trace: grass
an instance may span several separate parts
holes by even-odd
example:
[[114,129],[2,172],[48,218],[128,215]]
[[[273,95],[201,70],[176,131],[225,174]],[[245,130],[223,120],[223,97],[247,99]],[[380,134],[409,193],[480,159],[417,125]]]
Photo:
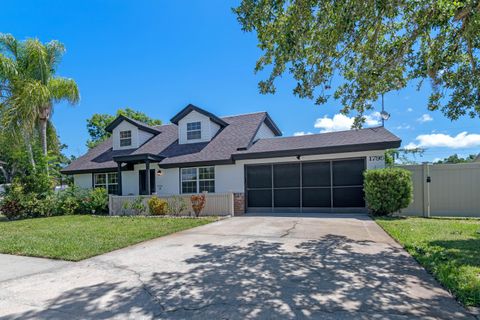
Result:
[[418,218],[376,218],[376,222],[394,238],[421,264],[430,272],[466,306],[480,306],[480,219]]
[[3,253],[77,261],[151,239],[209,223],[217,219],[213,217],[208,217],[196,219],[190,218],[156,218],[134,217],[107,217],[79,215],[63,216],[12,221],[0,220],[0,253]]

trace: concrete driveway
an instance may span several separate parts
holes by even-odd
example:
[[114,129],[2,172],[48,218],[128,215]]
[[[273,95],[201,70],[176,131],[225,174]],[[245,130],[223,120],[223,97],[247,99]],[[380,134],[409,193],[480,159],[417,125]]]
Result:
[[0,318],[5,319],[73,319],[77,318],[90,319],[122,318],[137,319],[163,318],[170,319],[340,319],[347,318],[370,319],[409,319],[413,318],[436,319],[471,318],[464,309],[407,254],[368,217],[359,215],[326,215],[321,217],[237,217],[189,230],[76,263],[61,265],[45,271],[0,282]]

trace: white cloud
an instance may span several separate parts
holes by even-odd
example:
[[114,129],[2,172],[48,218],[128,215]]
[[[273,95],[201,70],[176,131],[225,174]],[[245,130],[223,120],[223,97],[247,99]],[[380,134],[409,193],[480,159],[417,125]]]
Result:
[[380,112],[375,112],[370,115],[366,115],[365,118],[365,124],[368,126],[376,126],[380,125],[381,121],[380,122],[381,118]]
[[411,126],[406,124],[403,124],[398,126],[395,128],[398,130],[407,130],[411,128]]
[[408,112],[412,112],[414,110],[412,108],[408,108],[407,111]]
[[420,135],[416,137],[417,143],[412,142],[408,144],[403,148],[407,149],[423,148],[434,147],[443,147],[455,149],[464,148],[468,148],[480,146],[480,134],[470,134],[467,132],[461,132],[455,136],[451,136],[446,134],[428,134]]
[[[350,130],[354,122],[354,117],[349,117],[342,114],[336,114],[331,118],[327,116],[317,119],[314,125],[315,128],[321,129],[320,132],[322,133],[329,132],[346,130]],[[365,124],[368,126],[378,126],[380,123],[380,112],[376,112],[365,116]]]
[[314,134],[312,132],[298,131],[300,132],[296,132],[292,135],[297,136],[301,136]]
[[433,118],[428,114],[424,114],[419,118],[416,120],[422,123],[429,122],[429,121],[433,121]]

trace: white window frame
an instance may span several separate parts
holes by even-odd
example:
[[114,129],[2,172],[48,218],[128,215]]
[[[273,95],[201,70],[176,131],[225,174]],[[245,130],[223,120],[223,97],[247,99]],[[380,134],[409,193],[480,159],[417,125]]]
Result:
[[[108,173],[94,173],[93,176],[93,187],[96,188],[103,188],[107,190],[108,193],[109,189],[109,186],[116,186],[116,190],[118,191],[118,173],[106,172]],[[97,177],[103,175],[105,180],[104,179],[105,183],[97,183]],[[115,183],[111,183],[109,177],[111,175],[115,176]]]
[[[130,130],[123,130],[125,131],[120,131],[119,134],[120,147],[125,147],[132,146],[132,131]],[[129,141],[129,143],[124,145],[121,143],[124,141]],[[128,136],[126,137],[122,137],[122,134],[128,134]]]
[[[198,140],[202,138],[202,125],[201,121],[196,121],[194,122],[190,122],[186,124],[186,130],[187,140]],[[193,124],[197,125],[198,123],[198,128],[193,129],[189,129],[189,125],[193,125]],[[198,133],[198,137],[192,138],[189,137],[189,134],[193,134],[194,133]]]
[[[193,167],[181,168],[180,171],[180,193],[183,194],[195,194],[199,193],[200,187],[200,182],[203,181],[213,181],[213,192],[208,192],[211,193],[215,193],[215,179],[216,173],[215,166],[204,166],[202,167]],[[213,179],[200,179],[200,169],[202,169],[203,168],[213,168]],[[191,193],[183,192],[183,182],[192,182],[195,181],[196,183],[196,192]],[[196,179],[188,180],[184,180],[183,177],[183,171],[186,170],[190,170],[195,168],[196,172]]]

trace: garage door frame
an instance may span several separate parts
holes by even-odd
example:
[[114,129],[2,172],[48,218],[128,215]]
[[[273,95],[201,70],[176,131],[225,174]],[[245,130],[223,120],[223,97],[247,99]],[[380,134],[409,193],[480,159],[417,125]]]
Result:
[[[244,165],[244,184],[245,204],[246,212],[265,213],[271,213],[275,212],[282,213],[302,212],[309,213],[339,213],[343,212],[347,213],[356,212],[366,212],[367,210],[365,206],[361,207],[334,207],[334,189],[335,187],[333,181],[333,163],[337,161],[354,160],[363,160],[363,170],[366,170],[367,166],[367,157],[356,157],[352,158],[340,158],[320,160],[307,160],[275,162],[255,163]],[[302,178],[303,174],[303,163],[330,163],[330,186],[326,188],[330,188],[330,207],[303,207],[303,192],[304,188]],[[273,165],[281,165],[284,164],[300,164],[300,185],[298,188],[300,192],[300,207],[275,207],[274,204],[275,200],[274,173]],[[256,166],[270,166],[271,170],[271,187],[264,189],[266,190],[271,189],[272,194],[271,205],[270,207],[249,207],[248,200],[248,194],[249,190],[248,185],[248,176],[247,172],[248,168]]]

